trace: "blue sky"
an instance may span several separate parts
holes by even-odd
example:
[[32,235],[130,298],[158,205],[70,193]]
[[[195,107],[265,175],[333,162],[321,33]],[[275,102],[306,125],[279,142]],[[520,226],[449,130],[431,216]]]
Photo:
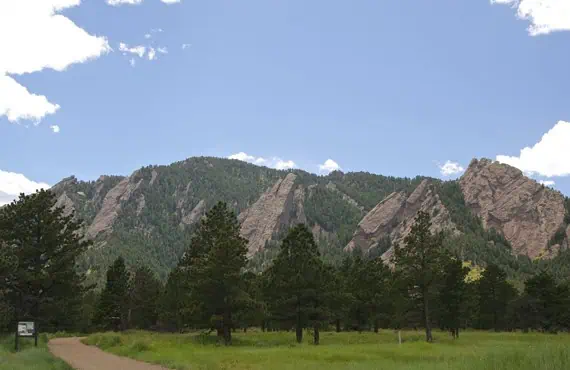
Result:
[[337,165],[345,171],[363,170],[392,176],[426,175],[445,178],[457,177],[473,157],[487,157],[515,165],[538,180],[553,181],[556,188],[570,195],[570,88],[569,50],[570,6],[555,0],[539,2],[528,0],[417,1],[255,0],[226,1],[152,0],[2,0],[0,11],[0,202],[20,191],[31,191],[39,183],[52,185],[70,174],[89,181],[103,174],[128,174],[146,164],[166,164],[196,155],[231,156],[275,167],[296,167],[323,174]]

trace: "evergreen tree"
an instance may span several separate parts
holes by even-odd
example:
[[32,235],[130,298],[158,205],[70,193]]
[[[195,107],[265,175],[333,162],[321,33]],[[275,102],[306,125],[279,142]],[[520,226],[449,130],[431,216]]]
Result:
[[162,295],[161,296],[159,308],[159,321],[161,326],[166,329],[172,331],[181,331],[192,321],[189,317],[189,309],[190,305],[189,298],[189,284],[184,271],[179,265],[170,272]]
[[544,271],[530,278],[525,282],[526,308],[524,315],[526,320],[526,324],[530,327],[550,332],[555,332],[561,324],[561,318],[564,312],[568,307],[565,307],[565,289],[561,289],[555,281],[548,273]]
[[5,244],[0,241],[0,332],[2,332],[13,319],[13,308],[7,298],[9,291],[10,282],[14,275],[17,265],[17,260]]
[[506,276],[505,272],[495,265],[489,265],[483,273],[481,278],[478,282],[479,312],[479,327],[483,329],[492,329],[499,331],[506,328],[507,324],[507,311],[509,304],[517,295],[516,289],[512,285],[506,281]]
[[105,287],[101,293],[100,299],[97,306],[94,319],[95,324],[102,329],[115,331],[127,329],[129,310],[129,274],[125,265],[125,261],[122,257],[118,257],[113,264],[107,271],[107,278]]
[[328,276],[327,270],[320,259],[320,255],[312,234],[307,226],[300,224],[290,229],[282,243],[280,251],[273,264],[267,271],[267,277],[268,281],[266,294],[270,308],[272,318],[282,324],[295,327],[297,342],[302,342],[303,329],[312,327],[314,331],[314,343],[319,344],[319,331],[322,324],[328,318],[326,283]]
[[144,266],[139,268],[135,271],[132,283],[131,301],[131,314],[129,326],[140,329],[148,329],[152,328],[157,324],[158,316],[158,306],[162,288],[160,282],[152,271],[148,267]]
[[194,313],[200,312],[200,316],[206,315],[210,322],[218,331],[218,335],[223,338],[225,345],[231,345],[231,330],[234,325],[233,316],[237,307],[247,294],[244,290],[241,281],[241,271],[246,265],[247,240],[241,237],[239,224],[234,212],[230,211],[225,203],[219,201],[206,215],[202,220],[191,241],[190,247],[184,259],[188,267],[190,290],[197,308]]
[[463,267],[462,261],[455,259],[449,259],[445,265],[439,299],[440,304],[442,325],[449,330],[454,339],[459,337],[459,329],[461,325],[461,317],[465,311],[465,301],[467,284],[465,280],[470,268]]
[[404,239],[405,247],[395,246],[395,260],[396,268],[401,271],[403,276],[408,282],[410,288],[421,304],[423,323],[425,326],[427,342],[432,342],[433,339],[431,327],[430,302],[435,293],[436,284],[441,276],[441,270],[445,255],[442,245],[443,241],[443,236],[441,233],[434,235],[430,232],[431,226],[430,215],[426,212],[420,211],[417,215],[414,223],[409,234]]
[[41,190],[31,195],[20,195],[19,199],[0,209],[0,242],[2,250],[8,250],[17,263],[17,267],[12,271],[4,289],[8,291],[7,299],[17,318],[30,318],[38,321],[44,330],[73,330],[80,318],[82,299],[86,289],[83,284],[85,276],[77,272],[76,265],[79,256],[86,250],[90,243],[84,239],[81,232],[82,222],[74,218],[74,212],[66,212],[63,207],[56,207],[55,195],[49,191]]

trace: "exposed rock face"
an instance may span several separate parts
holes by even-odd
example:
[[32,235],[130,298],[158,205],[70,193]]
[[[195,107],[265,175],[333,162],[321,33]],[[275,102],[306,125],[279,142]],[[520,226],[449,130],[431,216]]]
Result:
[[265,247],[265,243],[273,238],[273,236],[281,231],[284,226],[289,226],[293,220],[305,218],[302,208],[302,201],[305,191],[295,185],[296,175],[290,172],[284,179],[278,181],[272,188],[267,191],[250,207],[241,213],[238,218],[241,224],[241,233],[244,238],[248,239],[248,256],[251,256]]
[[63,215],[66,216],[70,215],[75,209],[73,201],[68,197],[66,192],[64,191],[59,197],[56,202],[55,207],[64,207],[64,210]]
[[539,257],[547,246],[549,241],[563,223],[565,213],[563,196],[558,192],[542,186],[535,181],[524,176],[521,171],[513,167],[486,159],[478,160],[474,159],[460,181],[466,204],[481,218],[486,228],[494,228],[502,233],[512,243],[514,253],[527,255],[532,258]]
[[146,204],[146,202],[144,194],[141,194],[138,200],[138,202],[136,214],[138,216],[141,214]]
[[[392,193],[367,214],[359,224],[349,244],[344,248],[348,252],[358,247],[365,253],[377,245],[382,238],[389,236],[393,243],[400,243],[410,231],[415,215],[421,210],[432,214],[432,231],[436,232],[445,229],[454,229],[454,225],[450,220],[448,212],[431,186],[429,180],[424,180],[408,197],[405,192]],[[390,259],[393,253],[392,247],[382,257],[386,262]]]
[[180,226],[182,227],[185,225],[191,225],[195,223],[200,220],[201,217],[205,214],[207,210],[206,208],[206,204],[204,200],[200,200],[200,202],[193,208],[191,212],[186,215],[183,216]]
[[157,171],[153,169],[151,175],[151,179],[149,183],[149,185],[151,185],[152,186],[156,179],[158,175]]
[[101,232],[110,230],[121,209],[122,203],[128,201],[133,191],[137,189],[140,184],[141,184],[142,180],[135,184],[136,183],[131,182],[131,177],[127,177],[122,180],[105,195],[101,209],[97,214],[91,225],[89,227],[87,231],[87,235],[92,238],[94,238]]

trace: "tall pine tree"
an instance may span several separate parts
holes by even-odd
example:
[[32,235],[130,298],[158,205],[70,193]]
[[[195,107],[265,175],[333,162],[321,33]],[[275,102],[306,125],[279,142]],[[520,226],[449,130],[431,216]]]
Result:
[[158,308],[162,287],[160,282],[152,271],[147,266],[143,266],[136,269],[132,282],[132,287],[130,301],[131,306],[130,327],[141,329],[150,329],[156,326],[158,318]]
[[19,199],[0,209],[0,246],[17,260],[17,268],[10,273],[10,278],[6,281],[7,299],[17,318],[30,318],[38,321],[44,330],[73,330],[79,320],[83,295],[86,290],[83,284],[85,276],[76,271],[76,261],[91,243],[82,237],[82,222],[74,217],[74,212],[68,212],[62,207],[56,207],[55,195],[49,191],[42,190],[30,195],[21,194]]
[[241,271],[246,265],[247,240],[241,237],[239,224],[236,215],[222,202],[218,202],[206,215],[201,221],[191,241],[189,249],[183,259],[185,263],[183,264],[188,271],[188,275],[193,304],[195,305],[194,316],[199,315],[203,322],[203,318],[207,318],[212,325],[218,330],[218,335],[223,338],[225,344],[230,345],[232,341],[232,329],[234,325],[234,312],[247,295],[241,282]]
[[320,328],[329,316],[327,304],[329,297],[327,290],[327,282],[333,280],[328,277],[327,270],[320,258],[320,255],[312,234],[306,225],[300,224],[290,229],[287,235],[282,242],[280,251],[273,264],[265,273],[268,280],[266,295],[269,302],[270,310],[273,319],[279,321],[286,326],[290,325],[296,328],[296,341],[301,343],[304,329],[311,326],[314,331],[314,343],[318,345]]
[[95,325],[102,329],[115,331],[127,329],[130,303],[129,288],[129,273],[127,270],[123,257],[118,257],[113,264],[107,271],[107,275],[106,284],[102,292],[95,312],[94,321]]
[[427,212],[419,211],[410,232],[404,239],[404,247],[395,246],[395,260],[396,268],[401,271],[403,277],[408,281],[409,287],[413,294],[419,301],[421,305],[423,324],[425,325],[426,337],[427,342],[433,342],[431,324],[430,303],[436,293],[436,284],[441,276],[442,263],[445,259],[445,253],[443,249],[443,236],[441,233],[433,235],[431,231],[431,224],[430,216]]

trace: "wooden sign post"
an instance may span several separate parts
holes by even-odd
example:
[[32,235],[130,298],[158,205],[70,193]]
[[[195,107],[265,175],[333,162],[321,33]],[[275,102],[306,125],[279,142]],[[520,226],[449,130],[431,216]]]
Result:
[[38,344],[38,332],[36,324],[34,321],[19,321],[17,324],[17,328],[15,336],[15,350],[19,352],[20,346],[20,337],[34,337],[34,344],[36,348]]

